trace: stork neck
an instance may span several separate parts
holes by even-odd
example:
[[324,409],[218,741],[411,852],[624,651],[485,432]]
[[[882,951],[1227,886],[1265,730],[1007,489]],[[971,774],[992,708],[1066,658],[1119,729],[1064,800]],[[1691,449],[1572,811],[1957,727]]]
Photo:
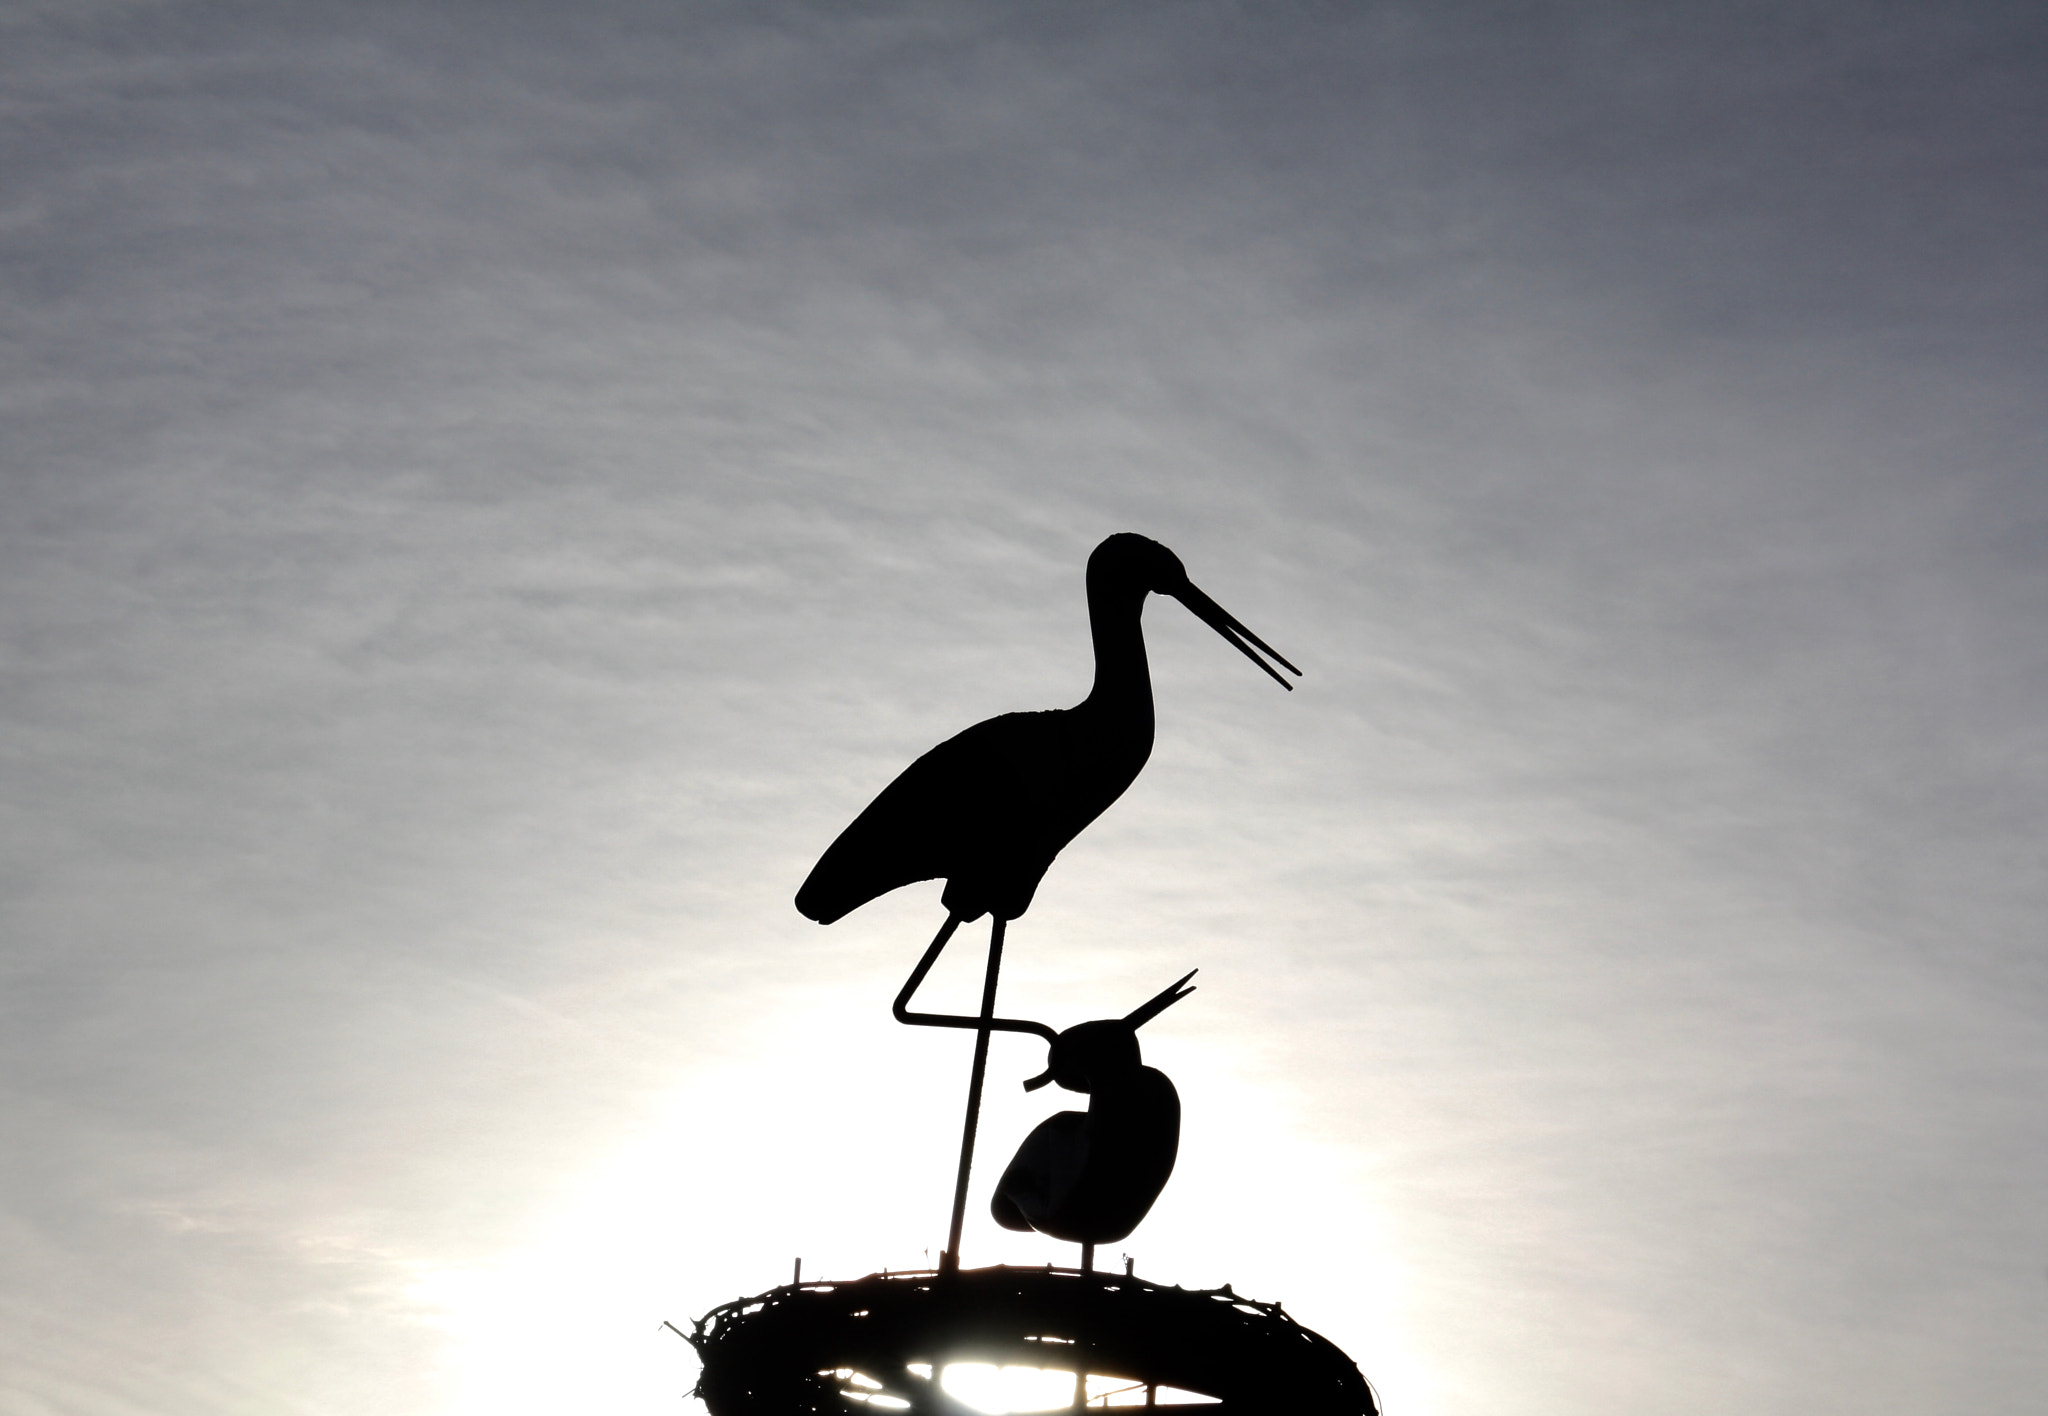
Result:
[[1095,660],[1095,680],[1084,706],[1140,714],[1149,729],[1152,717],[1152,700],[1148,663],[1140,619],[1147,591],[1141,588],[1121,586],[1105,587],[1091,585],[1089,598],[1090,618]]

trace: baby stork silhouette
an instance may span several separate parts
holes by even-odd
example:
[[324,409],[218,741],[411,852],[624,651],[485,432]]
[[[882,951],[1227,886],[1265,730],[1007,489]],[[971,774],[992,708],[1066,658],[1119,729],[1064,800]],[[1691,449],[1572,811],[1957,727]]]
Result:
[[1059,1033],[1050,1044],[1048,1071],[1024,1084],[1031,1091],[1050,1081],[1091,1098],[1086,1112],[1062,1110],[1031,1130],[997,1184],[991,1207],[996,1222],[1011,1230],[1038,1232],[1084,1245],[1084,1267],[1091,1267],[1093,1245],[1124,1239],[1146,1215],[1171,1175],[1176,1160],[1181,1110],[1176,1089],[1164,1073],[1143,1064],[1135,1030],[1195,989],[1186,986],[1191,972],[1124,1018],[1084,1022]]

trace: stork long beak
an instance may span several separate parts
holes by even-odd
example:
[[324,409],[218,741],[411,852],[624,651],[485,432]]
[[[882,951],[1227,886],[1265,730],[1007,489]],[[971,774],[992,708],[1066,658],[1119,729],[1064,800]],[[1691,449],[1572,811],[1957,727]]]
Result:
[[1190,583],[1171,593],[1196,615],[1242,652],[1284,688],[1292,692],[1293,686],[1267,662],[1267,657],[1299,678],[1301,672],[1213,600]]

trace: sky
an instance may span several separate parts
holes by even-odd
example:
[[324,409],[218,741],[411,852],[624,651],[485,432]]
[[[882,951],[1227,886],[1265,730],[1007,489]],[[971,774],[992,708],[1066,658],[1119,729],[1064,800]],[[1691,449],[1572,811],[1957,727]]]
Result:
[[[1082,566],[1104,535],[1137,530],[1178,551],[1196,582],[1306,672],[1288,696],[1170,600],[1147,610],[1159,737],[1145,774],[1056,864],[1008,942],[1002,1011],[1062,1025],[1124,1013],[1190,967],[1200,989],[1142,1035],[1186,1107],[1180,1170],[1124,1253],[1146,1278],[1272,1298],[1355,1357],[1394,1416],[2033,1413],[2048,1377],[2048,731],[2048,274],[2048,21],[2036,5],[1485,3],[294,3],[74,0],[0,5],[0,1403],[5,1416],[443,1416],[695,1412],[693,1353],[664,1327],[787,1279],[924,1266],[942,1244],[970,1039],[893,1025],[887,1004],[941,916],[937,883],[909,887],[821,929],[790,904],[817,853],[910,759],[983,717],[1078,701],[1091,676]],[[1060,1092],[1023,1093],[1041,1044],[995,1043],[965,1262],[1073,1263],[1074,1247],[993,1226],[986,1185]],[[933,975],[931,1006],[972,1007],[979,925]]]

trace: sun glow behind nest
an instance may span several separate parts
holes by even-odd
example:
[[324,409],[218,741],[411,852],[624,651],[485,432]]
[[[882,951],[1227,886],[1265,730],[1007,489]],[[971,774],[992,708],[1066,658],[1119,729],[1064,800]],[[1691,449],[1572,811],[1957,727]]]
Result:
[[[533,1217],[523,1241],[464,1262],[415,1265],[411,1303],[444,1337],[444,1359],[459,1416],[541,1416],[567,1409],[603,1409],[620,1416],[672,1414],[697,1377],[695,1353],[660,1322],[670,1318],[683,1330],[714,1305],[789,1281],[789,1255],[802,1254],[805,1277],[854,1277],[884,1268],[927,1268],[944,1231],[967,1047],[933,1060],[931,1040],[834,1003],[789,1011],[757,1035],[747,1055],[705,1068],[680,1086],[600,1163],[563,1177],[557,1206]],[[1204,1286],[1235,1277],[1249,1289],[1248,1255],[1271,1271],[1258,1280],[1323,1331],[1388,1333],[1387,1294],[1348,1288],[1349,1310],[1316,1291],[1333,1238],[1330,1218],[1358,1208],[1336,1177],[1338,1159],[1288,1124],[1285,1097],[1250,1081],[1226,1048],[1183,1041],[1157,1050],[1188,1102],[1181,1166],[1155,1213],[1129,1243],[1143,1274]],[[1017,1137],[1064,1100],[1016,1087],[1044,1059],[1020,1043],[997,1061],[1011,1074],[990,1088],[966,1241],[970,1263],[1073,1263],[1075,1247],[999,1230],[985,1219],[986,1187]],[[1072,1403],[1072,1374],[955,1363],[941,1381],[964,1404],[989,1413],[1059,1409]],[[1347,1280],[1391,1271],[1361,1230],[1337,1237]],[[1291,1205],[1266,1215],[1254,1235],[1242,1221],[1284,1176]],[[1090,1403],[1142,1406],[1144,1396],[1115,1395],[1105,1378],[1090,1384]],[[874,1125],[877,1115],[946,1123]],[[894,1409],[873,1399],[847,1409]]]
[[[1075,1380],[1072,1372],[1016,1366],[998,1366],[975,1363],[953,1363],[942,1370],[941,1385],[948,1394],[974,1409],[991,1415],[1071,1409]],[[1143,1407],[1146,1403],[1146,1387],[1123,1379],[1092,1375],[1087,1378],[1087,1401],[1091,1408]],[[1159,1387],[1155,1399],[1176,1402],[1211,1402],[1211,1398],[1169,1387]]]
[[[992,1416],[1073,1409],[1075,1379],[1072,1371],[980,1363],[951,1363],[940,1369],[940,1386],[949,1396],[974,1410]],[[1144,1408],[1149,1390],[1143,1383],[1090,1374],[1086,1379],[1086,1405],[1096,1409]],[[858,1405],[881,1410],[906,1410],[911,1403],[883,1390],[881,1383],[848,1368],[828,1373],[845,1384],[845,1396]],[[1215,1404],[1218,1399],[1172,1387],[1159,1386],[1149,1393],[1153,1401],[1181,1404]],[[933,1370],[929,1365],[912,1363],[908,1370],[928,1381]]]

